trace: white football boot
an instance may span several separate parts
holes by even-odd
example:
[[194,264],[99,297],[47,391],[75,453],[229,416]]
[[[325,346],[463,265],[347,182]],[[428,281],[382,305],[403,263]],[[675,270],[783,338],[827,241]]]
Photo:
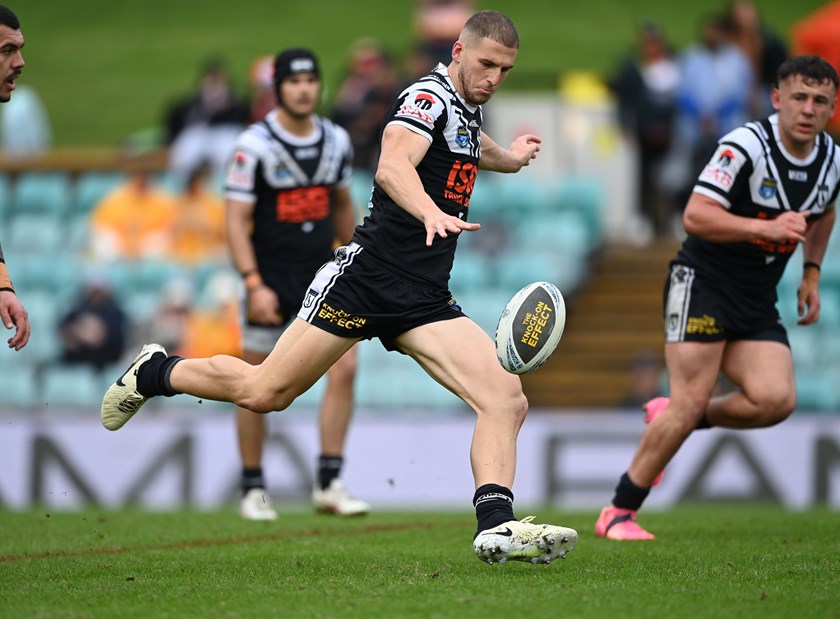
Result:
[[141,365],[146,362],[155,354],[159,352],[166,355],[165,349],[157,344],[148,344],[143,347],[126,372],[113,383],[105,393],[101,408],[101,422],[106,429],[114,431],[119,429],[134,416],[148,399],[137,391],[137,374]]
[[578,533],[570,528],[546,524],[532,524],[533,516],[529,516],[519,521],[513,520],[479,533],[474,540],[474,549],[478,558],[490,564],[497,563],[504,563],[509,560],[514,560],[548,564],[555,558],[565,558],[566,554],[572,551],[578,539]]
[[251,488],[244,496],[240,503],[240,515],[246,520],[272,521],[277,519],[278,515],[274,509],[270,498],[265,489],[259,488]]
[[367,514],[370,510],[370,505],[363,501],[353,498],[342,481],[338,478],[334,478],[326,489],[321,489],[318,485],[313,489],[312,498],[316,511],[331,513],[341,516],[355,516]]

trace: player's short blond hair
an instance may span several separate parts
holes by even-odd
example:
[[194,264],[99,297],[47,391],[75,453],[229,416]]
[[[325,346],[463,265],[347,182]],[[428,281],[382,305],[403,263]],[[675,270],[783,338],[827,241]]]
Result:
[[470,43],[477,42],[484,38],[488,38],[508,48],[519,49],[519,35],[512,21],[505,15],[496,11],[487,10],[476,13],[469,18],[463,27],[460,38],[462,41]]

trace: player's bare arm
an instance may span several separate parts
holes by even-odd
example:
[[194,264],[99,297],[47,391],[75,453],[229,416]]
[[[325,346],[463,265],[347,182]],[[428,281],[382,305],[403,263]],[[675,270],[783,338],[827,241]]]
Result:
[[356,225],[356,215],[349,187],[333,190],[332,200],[333,216],[335,232],[336,237],[341,244],[346,244],[350,242]]
[[510,173],[518,172],[523,167],[528,165],[536,156],[540,149],[541,140],[537,135],[527,134],[517,137],[508,149],[504,149],[495,142],[486,134],[482,131],[481,153],[479,161],[479,168],[492,171]]
[[424,223],[427,234],[426,245],[431,246],[436,235],[446,238],[449,233],[457,234],[464,230],[471,231],[480,229],[480,224],[467,222],[443,212],[426,193],[416,171],[416,167],[428,151],[430,144],[428,139],[404,127],[392,125],[385,128],[381,143],[381,152],[375,177],[376,181],[399,206]]
[[777,242],[787,241],[804,242],[809,211],[799,212],[785,212],[773,219],[765,220],[738,216],[728,211],[724,205],[705,195],[695,192],[691,196],[686,207],[683,219],[686,232],[713,242],[726,243],[746,241],[760,239]]
[[[819,292],[820,271],[818,267],[808,266],[803,268],[803,276],[797,291],[798,303],[798,314],[801,318],[797,321],[801,326],[815,323],[819,320],[821,306]],[[824,215],[810,224],[806,236],[806,240],[803,246],[803,264],[808,265],[821,265],[824,257],[826,248],[836,219],[836,208],[832,207],[826,211]]]
[[242,274],[247,292],[248,315],[250,319],[261,324],[280,324],[279,303],[276,293],[264,284],[260,275],[250,234],[253,218],[254,204],[242,201],[227,199],[225,208],[227,241],[234,266]]

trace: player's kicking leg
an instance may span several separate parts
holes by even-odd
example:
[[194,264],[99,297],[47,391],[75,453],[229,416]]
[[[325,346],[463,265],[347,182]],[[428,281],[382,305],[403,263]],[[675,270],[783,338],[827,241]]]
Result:
[[110,430],[117,430],[136,414],[149,398],[157,396],[169,396],[182,393],[204,399],[231,402],[258,413],[266,413],[283,410],[299,395],[309,389],[357,340],[337,336],[317,328],[300,319],[295,319],[279,340],[269,357],[260,365],[254,366],[234,357],[223,355],[202,359],[183,359],[166,355],[165,349],[156,344],[146,345],[125,373],[110,386],[103,399],[101,417],[103,425]]

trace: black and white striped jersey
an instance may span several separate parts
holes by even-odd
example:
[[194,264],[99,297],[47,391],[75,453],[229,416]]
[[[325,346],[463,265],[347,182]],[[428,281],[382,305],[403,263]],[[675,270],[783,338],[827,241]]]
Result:
[[[809,222],[813,222],[835,205],[840,185],[840,151],[825,131],[816,137],[815,146],[806,158],[800,160],[787,152],[780,139],[777,114],[767,119],[748,123],[721,138],[714,154],[701,173],[693,190],[715,200],[734,214],[748,218],[771,219],[786,211],[811,211]],[[697,267],[709,276],[750,289],[775,294],[775,288],[791,255],[796,249],[796,242],[777,243],[761,240],[732,243],[714,243],[689,234],[674,262]]]
[[[396,99],[385,118],[383,126],[399,125],[427,138],[431,143],[428,151],[416,169],[425,191],[442,211],[466,221],[470,199],[478,170],[482,116],[481,108],[468,105],[457,92],[444,65],[439,64],[434,70],[405,89]],[[447,286],[459,235],[450,233],[447,238],[435,237],[430,248],[425,245],[426,232],[423,223],[398,206],[379,185],[374,183],[369,213],[353,238],[369,253],[411,280]]]
[[326,261],[331,258],[335,235],[331,212],[331,194],[334,189],[349,186],[351,175],[352,147],[347,132],[327,119],[314,117],[316,130],[311,137],[299,138],[285,131],[276,118],[276,111],[271,111],[264,120],[250,125],[238,138],[225,177],[225,198],[254,204],[252,240],[260,271],[264,278],[272,272],[303,268],[311,275]]

